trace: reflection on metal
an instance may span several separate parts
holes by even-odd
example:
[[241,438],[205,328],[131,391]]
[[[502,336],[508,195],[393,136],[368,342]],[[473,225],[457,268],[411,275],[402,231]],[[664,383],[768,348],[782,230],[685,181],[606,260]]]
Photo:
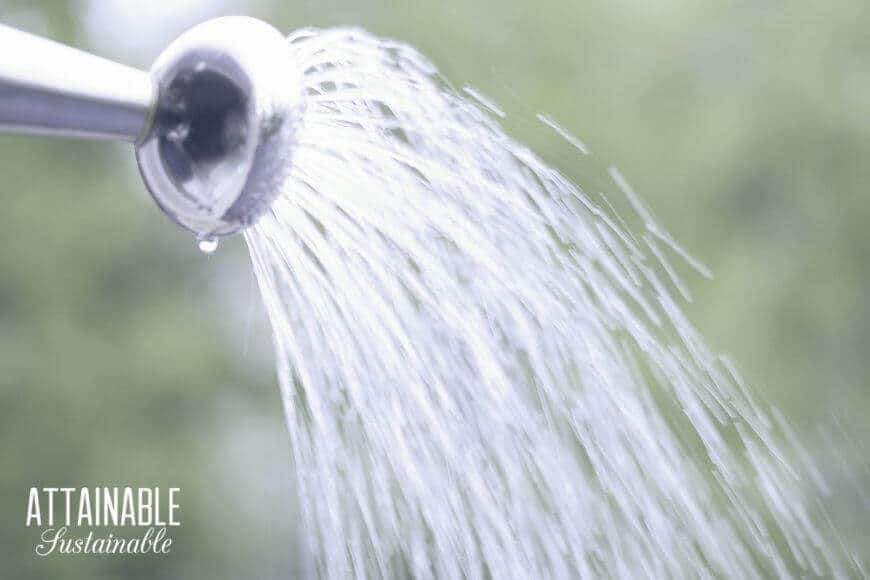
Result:
[[279,191],[290,151],[299,98],[294,95],[286,40],[276,29],[263,22],[243,16],[214,19],[191,29],[171,44],[155,62],[150,74],[1,25],[0,38],[5,52],[17,58],[0,60],[0,131],[114,139],[133,142],[144,181],[161,209],[179,224],[203,238],[235,234],[265,212]]
[[6,131],[106,138],[133,141],[143,132],[154,100],[152,84],[147,73],[5,26],[0,25],[0,41],[4,54],[0,62],[0,128]]

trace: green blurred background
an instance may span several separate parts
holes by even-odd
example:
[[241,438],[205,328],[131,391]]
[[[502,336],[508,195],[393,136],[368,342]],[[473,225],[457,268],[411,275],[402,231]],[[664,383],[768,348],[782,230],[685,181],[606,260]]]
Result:
[[[412,43],[428,54],[456,86],[473,85],[504,107],[506,128],[587,188],[619,197],[605,170],[617,165],[675,236],[716,274],[712,282],[689,277],[696,299],[687,309],[714,347],[731,353],[761,396],[784,411],[829,474],[843,473],[836,463],[847,463],[853,479],[832,474],[830,507],[847,540],[866,559],[870,552],[870,523],[860,501],[869,488],[866,445],[870,440],[870,310],[862,297],[870,279],[870,28],[870,11],[865,0],[541,0],[385,0],[72,0],[0,1],[0,21],[145,68],[169,40],[192,24],[218,14],[245,13],[267,19],[286,31],[303,26],[356,25]],[[0,578],[300,578],[305,567],[290,455],[271,358],[269,331],[241,239],[229,240],[212,256],[200,254],[191,238],[158,213],[138,177],[129,146],[5,136],[0,139],[0,453]],[[24,526],[28,487],[117,485],[181,487],[181,525],[169,557],[94,557],[36,558],[32,551],[39,531]],[[582,159],[534,116],[545,111],[588,144],[594,155]],[[839,433],[832,450],[820,435],[828,429]]]

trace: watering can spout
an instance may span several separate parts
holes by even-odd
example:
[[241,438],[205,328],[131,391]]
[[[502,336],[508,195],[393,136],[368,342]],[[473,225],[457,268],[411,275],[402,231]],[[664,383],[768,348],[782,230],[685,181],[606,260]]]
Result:
[[117,139],[133,142],[144,133],[155,98],[153,85],[147,73],[0,24],[0,36],[5,55],[0,61],[0,127],[3,131]]
[[167,47],[147,73],[0,24],[0,40],[5,56],[0,59],[0,132],[111,139],[134,143],[143,180],[160,208],[178,224],[204,238],[234,234],[249,225],[268,209],[280,189],[290,153],[299,110],[298,84],[292,82],[289,46],[283,35],[265,22],[242,16],[217,18],[190,29]]

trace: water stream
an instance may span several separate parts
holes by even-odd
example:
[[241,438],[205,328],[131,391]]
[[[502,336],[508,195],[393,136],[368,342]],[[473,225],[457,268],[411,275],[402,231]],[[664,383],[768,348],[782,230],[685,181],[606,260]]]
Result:
[[847,576],[856,570],[817,506],[826,484],[790,434],[785,418],[757,403],[730,361],[707,346],[681,310],[686,287],[676,274],[676,260],[707,274],[660,226],[616,169],[609,176],[631,203],[645,227],[632,232],[611,209],[500,130],[502,111],[471,90],[455,91],[415,49],[352,29],[302,30],[289,37],[295,58],[287,67],[303,88],[305,104],[284,190],[271,212],[245,233],[272,327],[283,399],[290,433],[314,575],[329,578],[635,578]]

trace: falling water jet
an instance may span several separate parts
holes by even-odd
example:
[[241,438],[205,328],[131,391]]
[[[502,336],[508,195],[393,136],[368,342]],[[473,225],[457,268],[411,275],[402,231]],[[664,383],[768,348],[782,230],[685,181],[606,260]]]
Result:
[[[710,350],[684,315],[673,291],[688,292],[667,259],[670,254],[708,275],[655,220],[617,170],[610,175],[635,207],[646,231],[634,234],[590,199],[580,187],[505,134],[494,119],[448,86],[432,64],[412,48],[353,29],[310,30],[292,33],[290,68],[300,77],[304,107],[287,180],[269,212],[244,233],[272,324],[287,417],[317,572],[323,576],[519,578],[636,577],[846,575],[849,560],[814,503],[823,491],[791,456],[798,455],[729,364]],[[586,147],[545,115],[540,119],[585,154]],[[465,92],[500,119],[503,110],[467,88]]]
[[[285,39],[268,26],[249,19],[223,19],[195,28],[166,50],[149,76],[2,28],[0,32],[27,50],[93,73],[88,83],[56,90],[61,79],[36,69],[4,71],[0,96],[0,124],[13,128],[134,140],[145,180],[163,211],[202,240],[243,231],[273,328],[278,371],[315,570],[322,577],[502,578],[847,576],[859,568],[815,506],[825,482],[801,457],[781,418],[757,403],[729,360],[711,351],[684,315],[673,291],[686,291],[664,253],[691,260],[653,218],[618,172],[610,174],[636,207],[647,231],[634,233],[589,198],[581,188],[503,132],[495,120],[445,84],[432,64],[411,47],[354,29],[300,30]],[[545,115],[541,119],[583,152],[586,146]],[[499,117],[505,112],[471,88],[466,93]]]

